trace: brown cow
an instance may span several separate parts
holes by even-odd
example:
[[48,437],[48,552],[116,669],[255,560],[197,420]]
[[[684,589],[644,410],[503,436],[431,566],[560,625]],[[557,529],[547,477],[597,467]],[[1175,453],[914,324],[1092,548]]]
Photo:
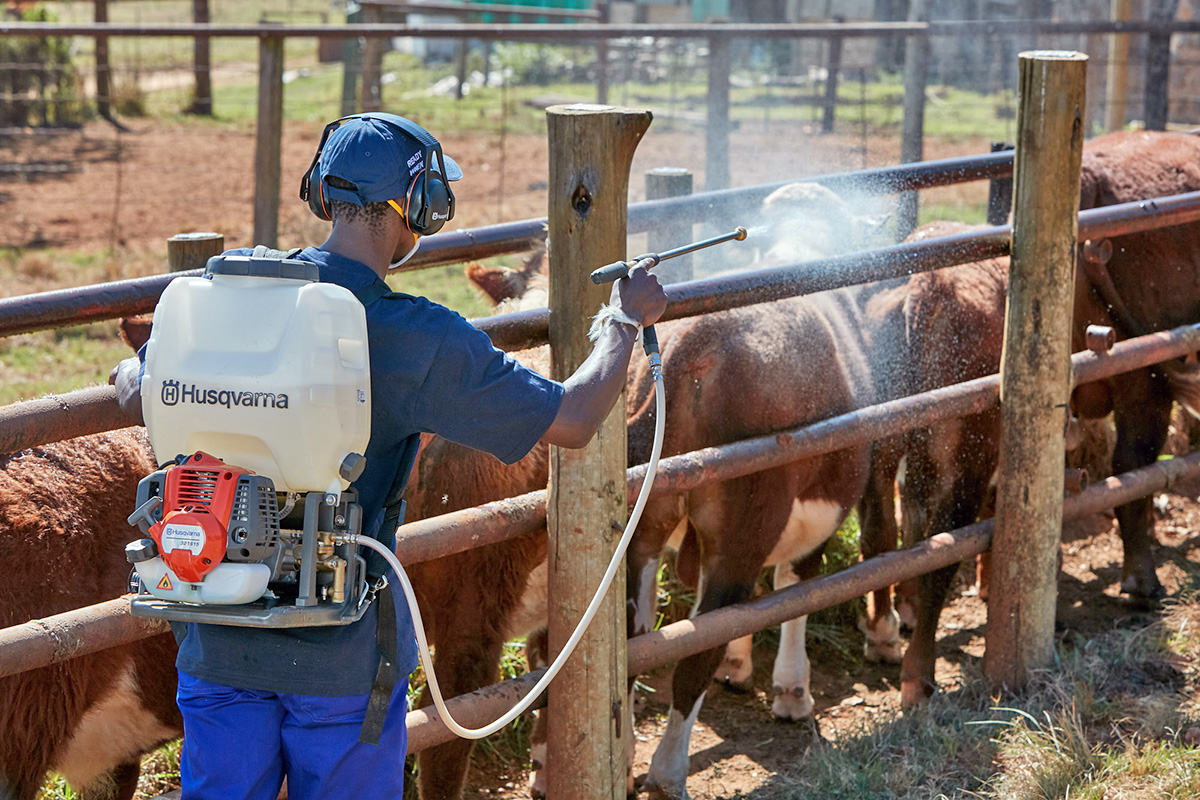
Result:
[[[1114,238],[1106,272],[1081,260],[1077,271],[1073,348],[1082,351],[1087,324],[1112,325],[1121,339],[1200,321],[1200,222]],[[1097,138],[1084,146],[1081,184],[1081,208],[1086,209],[1200,190],[1200,136],[1159,132],[1120,132]],[[1194,367],[1175,361],[1079,387],[1072,400],[1079,415],[1099,417],[1113,411],[1117,435],[1113,456],[1113,471],[1119,473],[1145,466],[1154,461],[1165,443],[1173,400],[1177,400],[1194,415],[1200,415],[1200,387]],[[1136,604],[1153,603],[1163,595],[1153,552],[1152,498],[1146,497],[1116,508],[1124,550],[1121,590]]]
[[[1200,321],[1200,226],[1194,223],[1114,238],[1109,259],[1081,257],[1076,275],[1073,350],[1085,349],[1084,333],[1089,323],[1113,326],[1120,339]],[[1001,352],[1008,260],[995,260],[914,278],[908,325],[915,391],[998,372]],[[971,523],[978,514],[997,461],[998,411],[910,433],[905,488],[906,528],[911,522],[916,539]],[[1112,411],[1117,429],[1111,468],[1116,474],[1152,464],[1166,440],[1173,400],[1195,414],[1200,410],[1194,365],[1178,360],[1077,387],[1072,399],[1076,414],[1097,419]],[[1081,180],[1081,205],[1084,209],[1200,190],[1200,138],[1185,134],[1122,132],[1097,138],[1084,146]],[[933,637],[953,567],[922,578],[917,624],[902,667],[902,701],[909,705],[923,701],[935,690]],[[1153,604],[1162,594],[1153,552],[1151,497],[1116,508],[1124,550],[1121,589],[1135,606]],[[1107,254],[1108,248],[1095,247],[1088,252]]]
[[[668,407],[664,455],[670,455],[801,426],[896,396],[894,378],[903,368],[902,314],[904,281],[893,281],[747,307],[680,321],[660,333]],[[636,611],[629,620],[631,636],[651,629],[655,578],[660,552],[674,530],[687,524],[680,559],[680,573],[695,572],[699,587],[696,614],[748,599],[763,566],[775,566],[775,587],[780,588],[816,575],[824,545],[851,509],[863,498],[872,465],[872,446],[862,445],[691,491],[655,497],[648,504],[628,557],[627,598]],[[725,649],[717,648],[682,660],[674,670],[668,726],[651,762],[647,783],[672,797],[686,797],[687,746],[705,691]],[[808,662],[803,649],[805,618],[785,623],[774,671],[775,715],[796,720],[812,713]],[[630,462],[641,463],[648,459],[654,415],[646,369],[639,364],[631,395]],[[895,547],[895,521],[876,511],[864,511],[863,557]],[[882,603],[874,632],[897,634],[889,603]],[[880,479],[871,484],[891,486],[891,480]]]
[[[135,503],[137,481],[155,468],[144,430],[127,429],[42,446],[0,458],[0,533],[4,580],[0,585],[0,628],[115,598],[128,590],[130,569],[123,552],[132,532],[124,519]],[[8,800],[33,800],[51,769],[61,773],[77,792],[126,800],[134,795],[140,770],[140,756],[182,734],[182,722],[175,704],[175,642],[168,633],[147,640],[110,648],[53,666],[0,678],[0,796]]]

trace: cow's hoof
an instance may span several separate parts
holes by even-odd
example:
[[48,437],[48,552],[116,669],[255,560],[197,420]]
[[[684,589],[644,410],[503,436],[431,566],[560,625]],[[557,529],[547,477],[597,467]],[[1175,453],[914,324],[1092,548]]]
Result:
[[1136,610],[1153,610],[1157,608],[1166,594],[1164,589],[1154,573],[1150,573],[1152,580],[1144,577],[1133,575],[1126,576],[1121,582],[1121,590],[1127,597],[1127,602]]
[[913,708],[928,702],[933,692],[933,687],[927,685],[923,680],[903,680],[901,684],[901,708]]
[[681,784],[661,785],[652,778],[648,778],[644,786],[651,800],[689,800],[689,796],[687,792],[685,783]]
[[775,696],[772,706],[773,713],[777,720],[788,722],[797,721],[807,718],[813,713],[814,703],[811,693],[803,687],[795,687],[787,689],[777,686],[773,688]]
[[738,692],[746,692],[753,688],[753,663],[743,658],[725,658],[714,674],[714,680],[728,689]]

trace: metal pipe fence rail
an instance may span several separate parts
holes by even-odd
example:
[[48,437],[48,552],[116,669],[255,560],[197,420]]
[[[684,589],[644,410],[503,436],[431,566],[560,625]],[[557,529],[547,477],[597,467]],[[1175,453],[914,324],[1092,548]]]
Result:
[[[859,253],[667,286],[669,302],[664,321],[873,281],[894,278],[1007,254],[1011,227],[997,226],[973,232],[901,244]],[[126,426],[126,421],[115,408],[115,394],[107,387],[95,387],[33,402],[42,404],[31,410],[26,402],[0,407],[0,452],[11,452],[44,443]],[[1200,191],[1180,195],[1088,210],[1079,214],[1079,241],[1117,236],[1200,220]],[[47,328],[45,308],[55,307],[61,325],[65,309],[82,307],[92,313],[111,314],[112,308],[82,301],[93,292],[102,297],[111,292],[146,292],[148,287],[164,287],[173,277],[198,273],[191,271],[102,285],[84,290],[68,290],[0,301],[0,319],[43,319],[35,324]],[[546,342],[549,309],[536,309],[474,321],[500,348],[514,350]],[[63,413],[65,407],[79,407],[75,412]],[[148,305],[148,297],[137,300]]]
[[[1000,398],[998,374],[849,412],[803,428],[665,458],[660,463],[654,493],[678,491],[733,478],[884,437],[941,420],[978,413],[994,407]],[[0,677],[50,664],[151,635],[160,631],[129,615],[127,598],[0,630]],[[396,553],[403,563],[419,563],[533,532],[545,522],[545,490],[403,525],[397,536]],[[1087,383],[1200,350],[1200,323],[1120,342],[1108,354],[1078,353],[1072,357],[1077,383]],[[645,465],[631,468],[627,474],[627,494],[632,501],[645,478]],[[1157,466],[1168,470],[1170,462],[1161,462]]]
[[1200,34],[1200,20],[1061,21],[1047,20],[1011,20],[1003,21],[959,21],[836,23],[687,23],[668,25],[644,23],[618,24],[581,23],[577,24],[466,23],[422,24],[363,23],[307,25],[160,24],[0,22],[0,36],[146,36],[286,38],[388,38],[401,37],[522,41],[529,42],[582,42],[641,37],[705,39],[711,37],[770,39],[808,38],[831,39],[930,36],[995,36],[1083,34]]
[[[123,280],[92,286],[0,299],[0,337],[151,312],[166,285],[177,276],[200,274],[194,271]],[[803,178],[837,191],[848,190],[881,194],[939,187],[975,180],[1008,178],[1012,173],[1012,151],[1008,151]],[[547,218],[536,218],[435,234],[424,239],[420,250],[401,272],[526,251],[545,241]],[[789,181],[629,204],[629,233],[644,233],[682,215],[695,216],[697,223],[723,217],[760,200]],[[513,333],[504,332],[509,314],[477,321],[489,331],[497,345],[514,351],[545,342],[545,324],[541,326],[540,339],[529,339],[523,323],[515,321]]]

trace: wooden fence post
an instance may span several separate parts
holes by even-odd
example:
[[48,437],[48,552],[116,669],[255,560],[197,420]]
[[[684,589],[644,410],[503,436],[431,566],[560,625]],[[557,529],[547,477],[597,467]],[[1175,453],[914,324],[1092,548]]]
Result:
[[[1012,205],[1013,189],[1013,178],[997,178],[989,180],[989,190],[987,212],[987,221],[989,225],[1004,225],[1007,221]],[[1014,145],[1007,142],[992,141],[990,150],[994,153],[1014,150]]]
[[222,234],[213,232],[193,232],[176,234],[167,240],[168,260],[169,273],[204,268],[209,258],[224,251],[224,238]]
[[[822,126],[822,133],[833,133],[837,102],[838,80],[842,61],[843,41],[842,37],[836,36],[829,39],[829,46]],[[838,15],[833,18],[836,23],[845,23],[845,16]]]
[[[608,104],[608,66],[609,42],[607,38],[601,38],[596,44],[597,72],[597,104]],[[611,8],[608,0],[598,0],[597,9],[600,15],[598,22],[607,25],[611,19]]]
[[[378,37],[370,36],[365,38],[362,66],[361,108],[365,112],[376,112],[382,110],[381,92],[382,62],[384,47],[384,40]],[[375,3],[363,3],[364,23],[379,24],[383,21],[383,11],[381,6]]]
[[[1169,117],[1169,78],[1171,54],[1170,49],[1171,33],[1150,33],[1147,43],[1144,120],[1146,130],[1165,130]],[[1179,0],[1155,0],[1149,16],[1151,20],[1170,22],[1174,20],[1178,10]]]
[[[917,162],[923,160],[923,128],[926,90],[930,53],[930,42],[926,35],[918,34],[907,37],[905,48],[905,64],[904,71],[905,89],[902,126],[901,163]],[[919,210],[919,193],[914,190],[901,193],[897,216],[897,238],[904,238],[916,228]],[[909,22],[929,22],[929,11],[927,0],[911,0]]]
[[[1130,38],[1128,34],[1114,34],[1108,36],[1108,53],[1105,107],[1105,128],[1108,132],[1122,129],[1125,124],[1128,83],[1128,59]],[[1111,0],[1110,20],[1125,22],[1130,19],[1130,8],[1131,0]]]
[[255,167],[254,215],[253,242],[273,247],[277,245],[281,179],[281,139],[282,131],[284,38],[279,36],[261,36],[260,41],[260,66],[259,70]]
[[[553,377],[562,380],[571,374],[592,350],[586,334],[591,317],[608,298],[611,286],[594,286],[587,275],[594,267],[626,258],[626,214],[629,173],[634,152],[651,121],[650,112],[577,103],[547,109],[549,145],[549,235],[554,244],[550,256],[550,335]],[[625,583],[621,569],[586,635],[549,689],[548,798],[625,800],[626,749],[633,741],[627,697]],[[549,640],[552,653],[559,650],[574,630],[599,583],[627,518],[625,403],[623,394],[594,439],[582,450],[551,447],[547,514],[549,537]]]
[[[646,200],[653,200],[690,195],[693,193],[693,173],[689,170],[677,167],[657,167],[645,172]],[[694,226],[690,220],[677,220],[657,226],[648,232],[647,251],[655,253],[686,244],[693,240]],[[661,263],[654,271],[663,284],[692,280],[693,276],[692,255],[685,255]]]
[[[206,36],[195,36],[194,41],[194,88],[195,94],[189,111],[194,114],[211,116],[213,111],[212,102],[211,59],[211,39]],[[210,22],[209,0],[193,0],[193,17],[195,23],[204,24]]]
[[1052,663],[1064,478],[1064,433],[1069,395],[1071,326],[1078,225],[1080,167],[1084,128],[1087,55],[1074,52],[1030,50],[1019,55],[1019,102],[1014,173],[1014,225],[1001,376],[1001,440],[984,673],[994,683],[1015,691],[1023,686],[1030,670]]
[[[103,118],[112,120],[110,68],[107,35],[99,34],[95,38],[97,113]],[[107,10],[107,0],[94,0],[94,21],[99,24],[107,23],[108,19]]]
[[705,191],[729,188],[729,160],[728,149],[730,126],[729,116],[730,104],[730,73],[732,68],[731,41],[727,35],[712,32],[708,38],[709,49],[707,107]]

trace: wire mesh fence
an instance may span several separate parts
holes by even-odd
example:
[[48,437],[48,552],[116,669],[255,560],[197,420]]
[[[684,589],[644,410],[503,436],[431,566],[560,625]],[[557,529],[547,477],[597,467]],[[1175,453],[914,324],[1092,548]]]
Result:
[[[130,247],[148,245],[182,229],[221,227],[234,242],[248,242],[259,49],[254,37],[48,37],[9,37],[0,43],[0,203],[10,207],[0,222],[0,247]],[[703,188],[710,48],[705,39],[658,36],[612,38],[602,58],[593,42],[555,45],[406,37],[387,40],[371,87],[365,39],[285,38],[282,235],[309,240],[320,233],[290,197],[322,122],[363,108],[366,93],[377,92],[379,107],[412,116],[442,137],[470,139],[473,218],[462,217],[465,225],[544,215],[545,160],[535,140],[544,139],[544,107],[555,102],[595,101],[603,74],[608,102],[652,108],[656,116],[652,134],[674,137],[634,169],[670,164],[693,170]],[[902,35],[832,39],[813,37],[734,40],[730,92],[732,184],[740,185],[897,162],[904,111],[903,57],[910,38]],[[1089,54],[1088,135],[1144,120],[1149,102],[1150,34],[972,34],[931,36],[924,116],[926,138],[942,143],[932,156],[984,150],[989,140],[1012,140],[1016,120],[1016,52],[1031,48],[1080,50]],[[339,24],[348,11],[304,0],[276,0],[251,6],[231,0],[94,0],[56,5],[57,22],[78,25],[93,21],[99,1],[110,24],[155,25],[192,22],[203,3],[208,21],[221,24]],[[1169,126],[1200,126],[1200,36],[1181,32],[1170,37]],[[950,200],[970,206],[960,215],[981,222],[985,198],[976,190],[961,190]],[[1056,13],[1104,19],[1092,0],[1069,0]],[[201,42],[207,42],[205,81],[197,68]],[[435,15],[409,16],[408,21],[442,21]],[[26,19],[44,18],[46,13],[25,11]]]

